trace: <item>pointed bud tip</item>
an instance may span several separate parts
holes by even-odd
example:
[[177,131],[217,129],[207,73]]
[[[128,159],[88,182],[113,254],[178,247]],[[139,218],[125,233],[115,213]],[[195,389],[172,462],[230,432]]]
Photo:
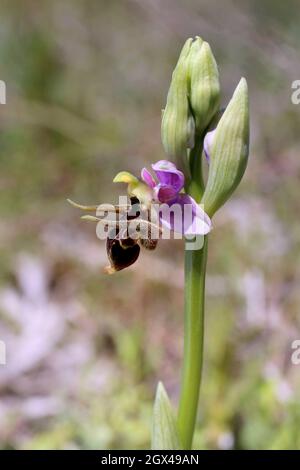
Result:
[[224,113],[221,118],[221,120],[226,120],[228,115],[233,113],[242,112],[245,116],[249,114],[248,97],[248,87],[246,79],[242,77],[236,87],[233,94],[231,99]]
[[157,393],[165,392],[165,389],[163,384],[162,381],[159,381],[157,385]]
[[204,46],[204,42],[203,40],[200,36],[196,36],[193,41],[192,47],[194,48],[198,48],[198,49],[202,48],[203,44]]
[[203,41],[202,47],[204,51],[205,50],[211,51],[211,48],[208,42],[207,41]]
[[178,63],[179,64],[181,60],[186,58],[189,52],[192,45],[193,39],[194,38],[188,38],[184,44],[179,56]]
[[208,64],[212,64],[215,69],[216,69],[216,73],[218,73],[217,64],[211,48],[209,43],[205,41],[204,41],[201,48],[201,57],[204,62],[204,60],[208,61]]
[[243,94],[247,96],[248,96],[248,87],[247,80],[243,77],[242,77],[239,82],[236,88],[233,96],[237,94]]

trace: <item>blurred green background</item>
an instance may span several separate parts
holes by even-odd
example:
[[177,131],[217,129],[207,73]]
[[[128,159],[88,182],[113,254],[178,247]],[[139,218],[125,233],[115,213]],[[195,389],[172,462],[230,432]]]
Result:
[[111,183],[115,173],[125,169],[137,174],[142,167],[164,157],[160,137],[160,120],[173,68],[185,38],[199,34],[210,43],[219,66],[223,94],[222,105],[226,104],[241,76],[246,76],[250,87],[252,144],[248,169],[239,190],[216,217],[210,243],[208,269],[205,365],[194,448],[275,449],[300,448],[300,366],[291,364],[292,341],[300,338],[300,235],[299,222],[300,132],[300,106],[291,104],[291,82],[299,78],[300,10],[298,1],[162,0],[51,0],[3,1],[0,7],[0,77],[7,85],[7,105],[0,105],[0,339],[7,343],[7,365],[0,365],[0,447],[4,449],[149,448],[152,403],[157,382],[162,379],[175,406],[178,398],[183,339],[183,247],[180,241],[162,241],[154,253],[143,252],[135,266],[111,277],[101,273],[106,261],[105,244],[97,239],[94,226],[80,221],[78,212],[66,203],[67,196],[83,203],[117,202],[119,188]]

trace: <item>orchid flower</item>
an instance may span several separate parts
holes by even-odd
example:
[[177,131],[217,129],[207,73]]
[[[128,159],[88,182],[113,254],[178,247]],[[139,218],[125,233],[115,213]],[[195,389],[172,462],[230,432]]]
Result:
[[[163,233],[159,223],[171,231],[176,231],[185,236],[194,235],[206,235],[211,229],[211,220],[201,207],[191,196],[183,192],[185,177],[183,172],[177,168],[175,164],[167,160],[161,160],[151,165],[156,178],[144,167],[141,172],[141,180],[125,170],[117,174],[113,181],[128,184],[128,194],[130,198],[130,204],[124,210],[116,231],[108,231],[106,247],[110,265],[105,268],[106,273],[111,274],[124,269],[135,263],[139,256],[141,246],[151,251],[157,246],[157,240],[149,230],[151,226],[151,208],[158,209],[157,236]],[[146,230],[146,237],[142,237],[142,230],[140,230],[140,236],[134,239],[129,235],[127,225],[141,215],[139,222],[142,229]],[[85,219],[100,222],[104,220],[85,215]],[[87,210],[87,206],[81,206],[70,201],[76,207]],[[169,210],[163,210],[165,204]],[[123,219],[122,229],[119,227]],[[133,208],[137,209],[134,214]]]

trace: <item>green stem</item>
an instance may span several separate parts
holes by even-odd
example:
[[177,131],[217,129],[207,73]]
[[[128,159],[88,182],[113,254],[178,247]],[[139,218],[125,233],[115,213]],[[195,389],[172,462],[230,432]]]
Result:
[[179,434],[184,449],[191,449],[196,420],[202,370],[204,327],[204,307],[205,279],[207,255],[207,248],[208,238],[206,234],[204,238],[204,244],[201,250],[185,250],[185,323],[184,346],[184,361],[182,377],[182,385],[179,405],[178,420],[178,426]]
[[187,192],[193,196],[197,201],[201,200],[204,190],[204,184],[202,166],[202,160],[203,142],[201,138],[196,138],[196,140],[194,148],[190,150],[190,154],[189,158],[190,162],[190,169],[192,177],[187,186]]

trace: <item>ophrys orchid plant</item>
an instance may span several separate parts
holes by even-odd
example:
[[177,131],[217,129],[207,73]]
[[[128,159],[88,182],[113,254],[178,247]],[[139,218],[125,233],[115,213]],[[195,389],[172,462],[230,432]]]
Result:
[[[114,273],[134,263],[140,254],[140,247],[153,250],[165,230],[182,235],[185,239],[185,309],[184,354],[180,396],[177,417],[174,412],[162,383],[158,385],[154,406],[152,440],[152,449],[191,449],[197,413],[203,358],[205,280],[208,244],[208,235],[212,227],[211,219],[219,208],[227,201],[238,185],[246,169],[249,147],[249,117],[247,84],[245,78],[241,79],[225,111],[220,112],[220,89],[217,65],[208,43],[197,37],[186,41],[173,73],[166,106],[163,111],[161,133],[166,159],[152,164],[152,172],[143,167],[139,178],[125,171],[119,172],[113,181],[127,184],[129,200],[123,205],[113,206],[102,205],[97,217],[88,215],[83,217],[107,226],[107,251],[110,264],[105,271],[109,273]],[[83,206],[70,202],[83,210],[96,210],[101,206]],[[203,160],[208,166],[208,175],[205,181],[203,174]],[[107,220],[104,215],[113,211],[114,219]],[[133,222],[134,230],[129,229]]]

